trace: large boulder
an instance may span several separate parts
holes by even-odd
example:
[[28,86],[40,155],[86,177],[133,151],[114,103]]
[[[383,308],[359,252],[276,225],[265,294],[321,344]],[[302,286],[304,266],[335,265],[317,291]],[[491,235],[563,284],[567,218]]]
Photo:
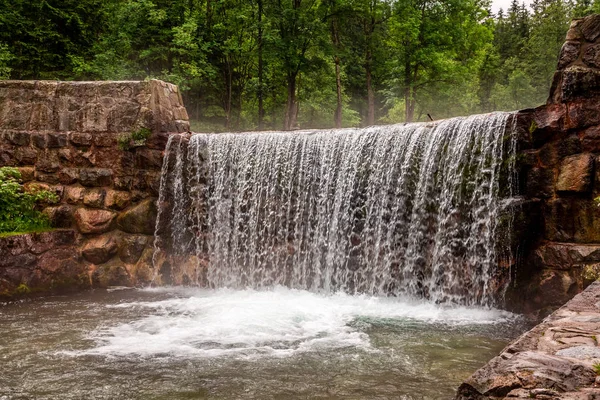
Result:
[[588,47],[583,55],[582,61],[589,67],[596,68],[600,67],[600,45],[595,44]]
[[147,247],[143,252],[141,256],[138,261],[133,268],[132,272],[133,278],[137,284],[147,284],[153,281],[154,276],[153,257],[154,253],[154,249]]
[[581,20],[580,24],[578,24],[580,31],[585,39],[590,42],[594,42],[600,35],[600,15],[596,14],[597,15],[591,15]]
[[116,213],[110,211],[97,209],[93,209],[79,208],[75,213],[75,219],[80,232],[85,234],[94,233],[103,233],[111,230],[113,222],[116,216]]
[[527,196],[531,198],[548,198],[554,196],[554,187],[555,177],[554,170],[549,168],[542,168],[534,167],[527,172],[526,191]]
[[600,207],[591,200],[585,199],[568,197],[549,200],[545,207],[544,213],[545,225],[545,236],[548,240],[560,242],[593,243],[600,243]]
[[58,290],[73,290],[78,288],[89,287],[89,280],[87,276],[87,269],[81,259],[79,254],[72,248],[64,247],[53,249],[44,253],[40,256],[37,263],[37,267],[32,276],[28,280],[27,285],[37,291]]
[[535,275],[531,280],[529,287],[527,291],[530,295],[531,301],[530,307],[540,309],[544,307],[549,307],[549,309],[554,309],[559,307],[569,300],[577,293],[583,289],[572,272],[568,271],[562,271],[546,269]]
[[82,249],[82,256],[88,261],[95,264],[102,264],[106,262],[117,253],[117,243],[113,236],[113,235],[108,234],[97,237],[91,239],[86,243]]
[[558,64],[558,69],[562,69],[568,66],[575,61],[576,61],[579,56],[580,49],[581,45],[578,41],[568,41],[563,44],[560,54]]
[[142,235],[124,235],[119,242],[118,253],[121,260],[122,261],[128,264],[133,264],[137,263],[140,258],[146,247],[151,241],[153,237]]
[[77,186],[67,186],[66,188],[65,186],[64,199],[65,201],[70,204],[76,204],[82,201],[85,191],[85,189],[81,187]]
[[120,214],[117,220],[117,225],[119,229],[125,232],[135,234],[142,234],[153,235],[155,227],[157,216],[156,199],[150,198],[143,201]]
[[562,243],[548,242],[536,249],[534,255],[534,262],[538,268],[549,268],[561,270],[568,270],[576,266],[591,263],[595,263],[600,262],[600,245],[596,244],[588,245],[584,244]]
[[132,194],[126,191],[108,190],[105,197],[105,207],[118,210],[121,210],[125,208],[131,203]]
[[92,282],[95,287],[124,286],[131,286],[131,278],[125,266],[119,260],[115,260],[99,266],[92,272]]
[[74,230],[56,230],[52,231],[22,235],[25,239],[29,251],[34,254],[40,254],[57,247],[74,245],[76,242],[76,236]]
[[65,204],[61,204],[63,205],[47,207],[42,211],[48,217],[50,222],[53,227],[60,228],[69,228],[72,226],[73,218],[72,210],[70,206]]
[[103,205],[106,192],[104,189],[99,189],[93,188],[95,189],[89,189],[84,192],[83,198],[83,202],[85,206],[96,208],[101,208]]
[[572,66],[563,71],[561,86],[561,98],[563,102],[570,101],[581,98],[590,98],[598,96],[600,93],[600,71],[598,71],[578,66]]

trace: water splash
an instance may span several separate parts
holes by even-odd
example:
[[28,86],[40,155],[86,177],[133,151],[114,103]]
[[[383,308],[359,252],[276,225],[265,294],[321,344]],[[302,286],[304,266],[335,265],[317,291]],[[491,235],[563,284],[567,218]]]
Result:
[[[159,220],[157,224],[157,253],[168,253],[175,258],[162,264],[161,273],[177,283],[196,283],[212,287],[257,288],[279,285],[315,291],[414,296],[440,302],[491,305],[506,283],[497,267],[500,260],[498,222],[502,207],[501,199],[512,194],[510,162],[515,150],[507,112],[446,120],[435,124],[412,124],[328,131],[227,134],[197,134],[190,137],[174,136],[169,140],[161,186]],[[501,194],[501,179],[507,182]]]
[[375,297],[364,295],[352,296],[342,293],[323,295],[276,286],[268,291],[170,287],[146,290],[144,294],[167,294],[173,297],[158,300],[124,301],[105,307],[144,316],[132,321],[100,327],[86,337],[96,342],[96,346],[83,350],[61,352],[67,355],[133,355],[150,356],[203,357],[214,358],[231,356],[255,358],[268,356],[283,357],[304,353],[353,348],[367,352],[381,352],[372,342],[368,330],[381,325],[406,330],[415,325],[449,332],[460,329],[491,330],[500,325],[516,325],[520,319],[514,314],[501,310],[464,307],[447,307],[410,299]]

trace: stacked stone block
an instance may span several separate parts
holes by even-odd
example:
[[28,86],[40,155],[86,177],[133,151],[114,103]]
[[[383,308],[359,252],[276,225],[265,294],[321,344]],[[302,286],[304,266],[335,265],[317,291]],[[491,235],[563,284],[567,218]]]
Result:
[[545,106],[518,112],[520,181],[521,192],[533,210],[521,231],[521,247],[518,254],[522,257],[511,289],[508,293],[508,301],[516,310],[529,312],[541,310],[544,315],[560,306],[600,276],[600,14],[573,21],[561,51],[549,98]]
[[[0,166],[14,166],[20,170],[26,188],[39,187],[55,192],[60,197],[60,202],[43,209],[56,227],[73,229],[76,233],[77,255],[81,274],[88,275],[88,284],[94,286],[129,284],[149,280],[152,243],[163,153],[169,134],[189,131],[189,122],[178,87],[167,83],[153,80],[142,82],[68,82],[44,81],[0,81]],[[141,129],[151,130],[151,136],[143,143],[127,143],[126,137]],[[6,260],[0,260],[0,279],[6,269]],[[13,289],[21,284],[33,284],[27,281],[19,282],[11,279]]]

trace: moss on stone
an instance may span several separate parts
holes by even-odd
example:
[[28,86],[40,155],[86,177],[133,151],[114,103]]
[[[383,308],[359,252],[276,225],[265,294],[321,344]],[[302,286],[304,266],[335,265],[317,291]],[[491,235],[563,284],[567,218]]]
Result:
[[22,283],[15,289],[15,293],[20,294],[27,294],[31,293],[31,290],[26,284]]
[[37,233],[50,232],[56,230],[56,228],[38,228],[40,229],[35,229],[27,231],[21,232],[4,232],[0,233],[0,238],[15,236],[29,234],[33,233]]
[[534,131],[538,129],[538,126],[536,122],[534,121],[532,121],[530,125],[529,130],[530,135],[533,134]]
[[11,301],[23,298],[34,297],[42,295],[66,293],[83,289],[87,289],[91,288],[87,274],[81,274],[74,277],[61,277],[52,280],[49,284],[31,287],[24,283],[22,283],[14,289],[6,289],[0,292],[0,300]]
[[124,134],[120,135],[117,141],[119,149],[125,151],[129,150],[134,147],[144,146],[146,144],[146,140],[151,136],[152,132],[149,128],[142,127],[141,128],[128,134]]
[[590,281],[594,281],[600,279],[600,265],[596,264],[592,264],[594,265],[588,265],[584,266],[582,273],[582,277],[586,280]]

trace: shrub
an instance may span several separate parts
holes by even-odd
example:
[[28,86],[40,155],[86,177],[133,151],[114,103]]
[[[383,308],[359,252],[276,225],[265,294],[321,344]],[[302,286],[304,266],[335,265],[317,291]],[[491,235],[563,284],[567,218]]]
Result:
[[20,182],[21,176],[20,172],[16,168],[6,167],[0,167],[0,232],[25,232],[50,228],[50,224],[47,216],[41,213],[37,207],[40,203],[54,203],[58,201],[58,196],[55,194],[46,190],[36,189],[25,191]]
[[142,127],[138,130],[130,133],[121,135],[118,139],[118,146],[121,150],[125,151],[129,150],[134,147],[144,146],[146,144],[146,140],[151,136],[152,132],[150,129]]

